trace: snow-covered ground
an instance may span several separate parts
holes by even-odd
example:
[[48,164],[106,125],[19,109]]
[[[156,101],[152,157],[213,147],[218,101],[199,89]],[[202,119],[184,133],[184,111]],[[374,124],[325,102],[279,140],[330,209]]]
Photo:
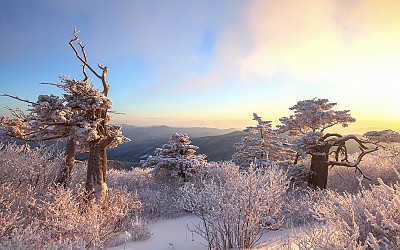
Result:
[[[118,250],[122,249],[131,250],[172,250],[170,249],[179,250],[207,250],[207,242],[198,235],[189,231],[187,227],[192,228],[201,221],[198,218],[193,215],[188,215],[177,218],[162,220],[149,223],[149,227],[152,233],[151,239],[144,241],[128,242],[124,244],[109,249],[111,250]],[[262,250],[260,249],[281,249],[282,243],[286,241],[292,231],[291,228],[279,231],[269,231],[264,234],[254,249]]]

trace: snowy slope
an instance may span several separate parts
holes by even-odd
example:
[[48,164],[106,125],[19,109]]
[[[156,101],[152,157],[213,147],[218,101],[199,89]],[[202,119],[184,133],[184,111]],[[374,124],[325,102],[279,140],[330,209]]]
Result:
[[[128,242],[127,243],[116,247],[110,248],[112,250],[119,250],[123,249],[130,250],[188,250],[207,250],[207,242],[197,234],[192,234],[187,228],[188,226],[193,229],[193,224],[197,224],[201,221],[193,215],[189,215],[173,219],[162,220],[149,224],[152,235],[150,239],[146,241]],[[269,231],[264,234],[257,245],[255,249],[261,250],[264,249],[282,249],[282,242],[286,241],[292,231],[291,229],[287,229],[280,231]],[[297,248],[292,245],[293,250]]]

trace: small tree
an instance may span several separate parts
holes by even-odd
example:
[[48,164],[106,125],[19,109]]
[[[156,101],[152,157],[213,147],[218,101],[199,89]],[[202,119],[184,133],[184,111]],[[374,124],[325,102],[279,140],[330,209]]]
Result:
[[[294,111],[294,115],[287,117],[280,118],[281,125],[278,126],[280,132],[287,132],[289,136],[294,137],[293,148],[301,154],[307,154],[311,155],[311,165],[308,180],[309,187],[325,189],[327,185],[328,168],[335,165],[353,168],[358,171],[365,177],[362,171],[358,166],[364,156],[378,149],[375,145],[371,148],[366,145],[373,145],[370,141],[361,139],[354,135],[349,135],[343,136],[337,133],[326,133],[326,129],[339,124],[346,128],[350,122],[355,122],[355,119],[349,114],[349,110],[338,111],[332,110],[336,103],[331,103],[326,99],[315,99],[300,101],[289,110]],[[346,142],[352,140],[358,144],[360,151],[356,159],[350,163],[346,143]],[[331,153],[332,157],[328,157]]]
[[253,113],[253,120],[257,121],[257,125],[247,127],[242,131],[254,134],[256,136],[246,136],[241,139],[241,142],[233,144],[237,151],[233,156],[233,161],[239,165],[243,169],[247,169],[253,161],[256,166],[268,166],[277,163],[282,164],[287,163],[289,159],[293,158],[294,154],[286,145],[286,140],[273,130],[272,127],[271,121],[264,121],[255,113]]
[[195,153],[198,148],[197,146],[192,145],[188,135],[184,133],[174,133],[170,138],[167,144],[165,144],[160,148],[155,149],[155,156],[150,156],[145,160],[141,161],[142,167],[146,168],[151,167],[153,168],[152,173],[160,174],[160,173],[164,172],[168,173],[171,177],[178,177],[182,178],[185,182],[188,181],[188,178],[197,172],[197,168],[206,162],[206,155],[195,155]]
[[66,107],[64,99],[54,95],[39,95],[36,102],[21,99],[16,96],[12,96],[7,94],[2,95],[6,96],[28,103],[29,107],[27,115],[19,108],[14,110],[7,106],[6,107],[11,113],[13,117],[0,117],[0,127],[3,131],[3,134],[9,137],[22,140],[26,142],[40,142],[65,138],[66,139],[65,160],[65,164],[58,177],[56,183],[62,185],[66,185],[71,174],[75,161],[75,153],[77,149],[77,141],[73,134],[73,127],[75,126],[73,110]]

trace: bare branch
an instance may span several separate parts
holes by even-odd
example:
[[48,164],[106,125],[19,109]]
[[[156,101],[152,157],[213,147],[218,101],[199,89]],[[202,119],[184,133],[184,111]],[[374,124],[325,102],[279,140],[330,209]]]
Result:
[[32,104],[36,104],[35,103],[28,100],[22,99],[16,96],[14,96],[7,94],[1,94],[0,96],[4,96],[12,98],[20,101]]
[[352,162],[334,161],[329,161],[328,164],[333,166],[334,165],[342,166],[351,168],[355,168],[357,172],[358,171],[367,179],[371,180],[369,177],[365,176],[363,172],[358,166],[362,159],[365,155],[376,151],[378,150],[378,147],[376,147],[372,149],[366,150],[360,147],[360,148],[362,151],[359,155],[356,161]]
[[120,115],[126,115],[126,113],[125,113],[114,111],[110,110],[112,111],[108,111],[108,113],[110,113]]
[[321,141],[323,141],[330,137],[335,137],[339,138],[344,137],[340,134],[336,133],[327,133],[327,134],[323,136],[320,140]]
[[101,79],[103,86],[103,94],[108,97],[108,92],[110,87],[108,84],[106,79],[108,71],[109,66],[103,66],[102,64],[98,64],[98,67],[102,70],[102,74],[101,76],[89,65],[85,50],[85,46],[81,43],[79,43],[83,57],[79,54],[78,50],[75,48],[74,43],[75,42],[79,40],[79,37],[77,36],[78,30],[77,32],[76,27],[74,27],[74,34],[73,32],[74,37],[70,40],[69,44],[74,51],[76,56],[83,64],[83,73],[85,77],[85,82],[88,78],[87,73],[86,74],[85,68],[87,67],[97,78]]
[[103,66],[102,64],[98,64],[98,66],[102,71],[103,73],[102,74],[101,81],[102,79],[103,89],[103,94],[106,96],[108,96],[108,92],[110,87],[108,84],[106,79],[109,67],[107,66]]
[[4,107],[4,108],[10,111],[13,116],[24,121],[25,123],[26,121],[27,117],[24,113],[20,108],[12,109],[11,107],[7,106]]
[[[69,44],[74,51],[76,56],[85,66],[89,68],[89,69],[94,75],[100,79],[102,79],[102,77],[88,64],[86,56],[86,53],[84,53],[84,57],[85,59],[82,58],[79,53],[77,49],[75,48],[74,43],[75,42],[79,40],[79,37],[77,36],[78,30],[77,32],[76,27],[74,27],[74,32],[73,34],[74,36],[75,37],[70,40]],[[86,46],[81,45],[81,50],[85,51],[84,50],[84,47]],[[86,74],[85,72],[85,76],[86,78]]]
[[51,85],[59,87],[61,87],[62,89],[63,85],[59,83],[42,82],[38,83],[44,85]]
[[368,147],[364,145],[367,144],[375,144],[371,142],[366,140],[363,140],[352,134],[351,134],[349,135],[348,135],[335,139],[334,143],[331,145],[335,146],[339,146],[343,144],[344,143],[349,140],[353,140],[357,142],[361,148],[366,149],[368,149]]

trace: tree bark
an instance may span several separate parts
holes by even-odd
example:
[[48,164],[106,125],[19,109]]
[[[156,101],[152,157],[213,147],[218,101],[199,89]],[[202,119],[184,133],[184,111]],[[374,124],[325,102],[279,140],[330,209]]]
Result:
[[65,163],[56,181],[56,184],[60,186],[67,187],[70,180],[70,179],[75,162],[75,155],[77,146],[77,142],[76,140],[72,138],[68,138],[66,143],[65,154]]
[[101,162],[102,174],[103,182],[106,182],[107,166],[107,158],[106,147],[99,147],[100,160]]
[[86,190],[88,194],[88,199],[96,198],[96,201],[103,204],[107,197],[108,191],[107,186],[105,182],[105,177],[106,173],[103,171],[106,167],[103,163],[104,158],[103,153],[104,152],[98,141],[93,141],[95,142],[90,142],[89,154],[88,163],[86,185]]
[[308,186],[314,189],[326,189],[327,185],[328,171],[329,164],[328,166],[329,147],[321,147],[316,153],[312,154],[310,171],[308,181]]
[[108,196],[108,188],[106,183],[107,163],[107,158],[106,149],[108,145],[112,142],[113,138],[108,136],[107,138],[96,141],[90,143],[87,173],[86,186],[86,190],[88,193],[88,199],[96,198],[96,200],[102,204],[104,203]]

